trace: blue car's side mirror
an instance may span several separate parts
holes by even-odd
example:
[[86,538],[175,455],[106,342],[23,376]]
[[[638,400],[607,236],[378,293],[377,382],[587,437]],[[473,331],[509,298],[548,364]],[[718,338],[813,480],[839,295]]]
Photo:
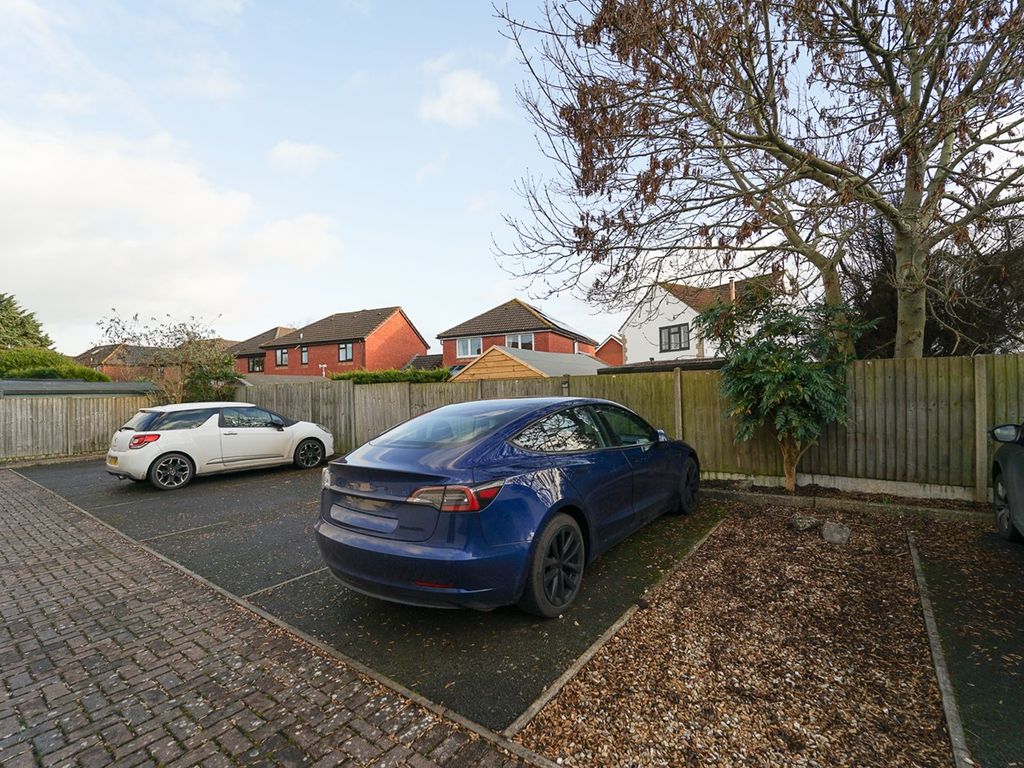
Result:
[[659,442],[669,442],[669,438],[666,433],[663,429],[657,429],[658,439]]

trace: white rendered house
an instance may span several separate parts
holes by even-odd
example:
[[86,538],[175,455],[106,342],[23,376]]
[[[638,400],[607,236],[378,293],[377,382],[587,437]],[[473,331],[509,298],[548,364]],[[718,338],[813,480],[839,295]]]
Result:
[[662,282],[650,288],[620,328],[618,333],[623,341],[625,365],[654,361],[684,360],[714,358],[718,356],[718,350],[714,343],[700,338],[693,326],[693,321],[699,313],[719,302],[729,303],[755,283],[776,282],[781,276],[781,272],[770,275],[763,275],[706,288],[674,283]]

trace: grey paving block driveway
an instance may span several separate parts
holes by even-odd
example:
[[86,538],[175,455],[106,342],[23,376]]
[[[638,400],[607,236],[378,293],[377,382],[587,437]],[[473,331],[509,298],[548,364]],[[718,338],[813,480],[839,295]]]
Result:
[[317,515],[320,472],[286,468],[203,479],[180,491],[160,494],[146,485],[118,481],[105,474],[99,462],[38,466],[20,472],[234,594],[244,596],[267,611],[415,691],[495,730],[504,729],[666,570],[717,520],[713,507],[691,518],[665,517],[606,554],[588,570],[578,605],[563,619],[542,621],[509,607],[488,613],[418,609],[370,599],[345,589],[322,566],[311,529]]
[[524,764],[494,743],[440,717],[255,614],[85,516],[58,497],[5,469],[0,474],[0,764],[7,766],[152,766],[325,765],[451,766],[482,765],[503,768]]

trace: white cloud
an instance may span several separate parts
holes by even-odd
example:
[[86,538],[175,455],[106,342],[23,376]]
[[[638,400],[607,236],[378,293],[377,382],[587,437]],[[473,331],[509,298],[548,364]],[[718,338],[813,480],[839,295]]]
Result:
[[247,260],[265,264],[274,264],[287,257],[289,269],[307,270],[337,261],[342,254],[343,246],[335,231],[335,223],[330,217],[310,213],[268,223],[246,239],[243,245]]
[[416,171],[415,176],[415,180],[417,184],[421,184],[428,179],[441,173],[447,162],[448,156],[448,152],[444,152],[435,158],[421,165]]
[[423,70],[429,73],[438,74],[451,69],[454,65],[457,59],[457,55],[453,51],[449,51],[439,56],[431,59],[425,60],[421,65]]
[[175,0],[174,4],[191,17],[212,25],[218,25],[223,24],[239,16],[248,4],[248,0]]
[[83,114],[92,111],[95,103],[95,98],[93,94],[77,91],[68,91],[48,91],[39,95],[36,100],[39,105],[49,110],[69,114]]
[[283,140],[273,147],[268,154],[268,160],[271,166],[279,172],[303,176],[309,176],[325,162],[335,157],[334,153],[319,145],[302,143],[288,140]]
[[76,353],[98,339],[94,323],[113,308],[127,314],[187,316],[193,314],[248,328],[264,307],[277,307],[282,314],[291,310],[292,293],[278,294],[286,274],[341,258],[342,246],[329,217],[308,213],[278,221],[255,221],[257,206],[248,194],[214,185],[186,155],[181,144],[164,135],[140,143],[102,136],[57,135],[22,129],[0,120],[0,157],[6,158],[0,180],[0,267],[4,288],[37,314],[63,351]]
[[212,57],[204,55],[193,55],[185,65],[185,72],[177,79],[176,84],[180,90],[213,102],[223,103],[239,97],[244,91],[244,86],[235,71],[235,67],[226,56]]
[[456,69],[440,76],[433,93],[423,98],[420,107],[420,115],[425,120],[439,122],[456,127],[463,128],[475,126],[485,118],[499,117],[504,114],[499,86],[476,71],[469,69]]
[[488,214],[496,212],[498,207],[498,195],[493,191],[487,191],[481,193],[469,195],[466,199],[466,207],[468,212],[478,214]]

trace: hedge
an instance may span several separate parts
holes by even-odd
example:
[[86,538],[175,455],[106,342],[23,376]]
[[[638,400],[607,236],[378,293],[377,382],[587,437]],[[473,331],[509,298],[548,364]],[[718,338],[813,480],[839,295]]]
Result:
[[41,366],[11,370],[3,376],[3,378],[14,379],[70,379],[94,382],[108,382],[112,380],[106,375],[88,367],[72,364],[66,364],[57,366]]
[[11,378],[11,372],[24,369],[47,368],[59,368],[74,364],[71,359],[55,351],[49,349],[25,347],[19,347],[10,349],[0,349],[0,378]]
[[450,376],[448,368],[437,368],[424,370],[416,369],[405,370],[357,371],[342,373],[333,373],[328,377],[334,380],[352,380],[356,385],[368,384],[402,382],[427,383],[446,382]]

